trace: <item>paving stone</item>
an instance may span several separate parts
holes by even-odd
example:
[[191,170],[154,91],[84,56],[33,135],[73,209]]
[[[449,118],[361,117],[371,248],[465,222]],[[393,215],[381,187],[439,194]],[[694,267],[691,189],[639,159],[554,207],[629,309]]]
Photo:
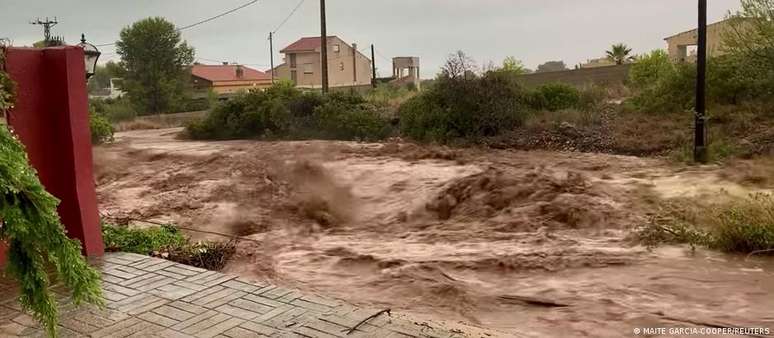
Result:
[[251,320],[258,317],[262,314],[260,313],[247,310],[228,304],[223,305],[214,309],[219,312],[223,313],[242,319],[247,320]]
[[136,333],[143,332],[147,330],[152,330],[159,331],[164,329],[161,326],[151,323],[145,321],[135,317],[132,317],[124,321],[119,322],[114,325],[104,328],[91,334],[92,337],[127,337]]
[[280,332],[276,329],[268,326],[257,323],[254,321],[250,322],[246,322],[241,324],[239,327],[263,336],[272,336]]
[[292,290],[286,289],[279,287],[275,287],[273,288],[268,290],[261,293],[260,294],[261,296],[272,299],[277,299],[290,293],[294,291]]
[[159,335],[160,337],[169,338],[191,338],[195,337],[187,334],[185,334],[171,329],[167,329],[165,330],[160,332]]
[[241,298],[248,300],[261,304],[263,304],[269,306],[273,308],[281,307],[286,305],[286,303],[279,302],[274,300],[270,299],[260,296],[252,294],[248,295],[246,295]]
[[241,291],[248,293],[251,293],[256,291],[260,289],[260,287],[253,285],[237,280],[230,280],[221,284],[221,286]]
[[165,276],[172,279],[176,280],[182,280],[191,276],[189,276],[176,273],[165,270],[156,270],[158,271],[154,271],[154,273]]
[[[189,334],[196,336],[200,336],[204,332],[230,319],[234,318],[225,314],[219,313],[212,311],[204,314],[208,315],[200,318],[194,322],[190,322],[194,320],[192,319],[186,322],[191,325],[184,325],[186,326],[179,330],[184,333]],[[222,331],[213,334],[208,334],[209,337],[216,335],[222,332]],[[229,328],[225,328],[224,331]],[[175,328],[181,326],[176,326]],[[237,325],[233,325],[232,327]]]
[[202,291],[208,288],[208,287],[181,280],[182,281],[177,281],[173,283],[173,285],[180,286],[190,289],[198,291]]
[[223,333],[228,330],[233,328],[244,322],[244,320],[237,318],[231,318],[227,320],[222,322],[221,322],[206,329],[194,335],[198,337],[207,338],[214,337]]
[[83,334],[89,334],[98,330],[102,327],[96,322],[91,322],[85,317],[83,321],[79,318],[68,318],[60,320],[60,325],[75,332]]
[[344,326],[318,319],[306,323],[302,326],[335,336],[343,336],[352,326]]
[[165,327],[170,327],[181,322],[165,316],[160,315],[154,312],[146,312],[136,316],[139,318],[152,323],[158,324]]
[[268,337],[268,335],[259,334],[253,331],[248,330],[241,327],[234,327],[224,332],[223,335],[230,338],[245,338],[264,337]]
[[333,335],[323,332],[321,332],[309,327],[301,327],[293,329],[293,332],[296,333],[300,334],[306,337],[319,338],[331,338],[342,337],[344,336],[337,335]]
[[189,319],[195,316],[197,314],[186,311],[180,309],[169,305],[165,305],[152,310],[152,312],[157,314],[171,319],[177,322],[181,322]]
[[168,303],[170,301],[153,295],[147,294],[139,294],[139,295],[131,297],[115,303],[109,304],[108,307],[119,310],[132,315],[144,312]]
[[206,312],[208,309],[196,305],[181,301],[176,301],[169,304],[171,306],[188,312],[196,314],[200,314]]
[[[372,309],[361,309],[346,303],[271,285],[264,282],[257,282],[134,254],[108,254],[102,259],[92,260],[103,272],[103,289],[109,308],[102,310],[92,306],[76,307],[68,296],[69,292],[61,283],[52,287],[61,308],[60,337],[162,337],[166,338],[211,337],[237,338],[242,337],[344,337],[345,330],[377,312]],[[46,337],[46,333],[30,316],[23,313],[17,301],[18,289],[6,279],[0,278],[0,337]],[[425,329],[405,320],[391,320],[386,316],[379,316],[360,326],[358,330],[347,337],[457,337],[451,333],[434,329]]]
[[314,303],[300,299],[293,300],[290,304],[300,307],[314,311],[321,312],[326,312],[331,310],[331,307]]
[[166,276],[154,274],[155,275],[146,279],[135,282],[136,283],[127,284],[124,286],[141,291],[146,291],[150,290],[175,282]]
[[192,270],[179,267],[180,266],[172,265],[174,266],[169,266],[159,271],[163,271],[170,272],[176,274],[185,276],[187,278],[200,274],[202,272],[194,271]]
[[264,314],[274,309],[275,308],[264,304],[258,303],[242,298],[230,301],[229,305],[260,314]]
[[183,298],[182,300],[186,302],[193,302],[205,297],[209,296],[212,294],[225,290],[225,288],[221,286],[215,286],[213,287],[207,288],[189,296]]
[[119,285],[111,283],[106,283],[103,279],[102,288],[105,290],[111,291],[126,295],[127,296],[133,296],[139,294],[140,292],[136,290],[132,289]]

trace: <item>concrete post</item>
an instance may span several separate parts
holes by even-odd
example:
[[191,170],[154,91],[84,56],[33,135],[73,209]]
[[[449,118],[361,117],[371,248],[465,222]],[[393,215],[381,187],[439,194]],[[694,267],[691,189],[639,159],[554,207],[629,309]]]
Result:
[[80,240],[86,256],[101,256],[104,252],[104,245],[101,236],[93,172],[92,149],[89,125],[88,101],[85,77],[84,54],[81,48],[73,46],[40,49],[30,48],[8,48],[6,54],[6,70],[17,85],[17,98],[15,106],[8,114],[8,123],[25,146],[32,166],[37,170],[41,181],[48,192],[61,200],[58,211],[69,236]]

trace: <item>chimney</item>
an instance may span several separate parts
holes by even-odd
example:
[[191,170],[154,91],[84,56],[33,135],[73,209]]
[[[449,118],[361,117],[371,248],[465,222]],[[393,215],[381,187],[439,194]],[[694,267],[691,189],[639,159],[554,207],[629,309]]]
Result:
[[235,69],[236,75],[236,77],[240,79],[244,77],[244,70],[242,66],[240,65],[236,65],[236,71]]

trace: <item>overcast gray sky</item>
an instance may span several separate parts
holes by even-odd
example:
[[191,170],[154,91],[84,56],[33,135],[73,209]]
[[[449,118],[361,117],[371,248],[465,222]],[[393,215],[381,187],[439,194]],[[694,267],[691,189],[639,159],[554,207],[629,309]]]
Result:
[[[563,60],[570,66],[591,58],[601,57],[611,44],[621,42],[628,44],[637,54],[665,47],[664,37],[696,27],[697,0],[381,0],[327,0],[328,35],[338,35],[346,41],[358,43],[361,50],[374,43],[379,54],[376,59],[381,75],[388,75],[390,67],[388,59],[394,56],[420,56],[423,67],[423,78],[433,77],[449,53],[461,49],[481,63],[492,61],[498,63],[511,54],[522,60],[530,69],[547,60]],[[42,29],[27,22],[37,17],[57,16],[60,24],[54,28],[54,34],[64,36],[67,42],[76,43],[82,31],[94,44],[114,42],[122,28],[139,19],[151,16],[163,16],[181,27],[243,4],[248,0],[66,0],[0,0],[0,38],[9,37],[15,45],[29,45],[42,38]],[[214,63],[204,59],[228,61],[251,65],[262,70],[268,68],[269,60],[267,36],[291,11],[298,4],[298,0],[262,0],[256,4],[218,20],[183,32],[184,37],[195,49],[202,63]],[[303,36],[319,35],[319,0],[306,0],[299,10],[276,35],[275,51]],[[739,8],[739,0],[710,0],[709,17],[711,22],[722,19],[728,11]],[[117,58],[112,47],[103,47],[104,61]]]

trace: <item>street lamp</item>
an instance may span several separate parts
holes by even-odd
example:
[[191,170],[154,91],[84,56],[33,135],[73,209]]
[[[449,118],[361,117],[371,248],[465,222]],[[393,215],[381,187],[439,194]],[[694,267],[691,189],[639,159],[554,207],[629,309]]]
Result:
[[84,58],[86,73],[86,79],[88,79],[95,74],[96,65],[101,53],[94,45],[87,42],[85,38],[85,34],[82,34],[81,41],[79,45],[84,51]]

